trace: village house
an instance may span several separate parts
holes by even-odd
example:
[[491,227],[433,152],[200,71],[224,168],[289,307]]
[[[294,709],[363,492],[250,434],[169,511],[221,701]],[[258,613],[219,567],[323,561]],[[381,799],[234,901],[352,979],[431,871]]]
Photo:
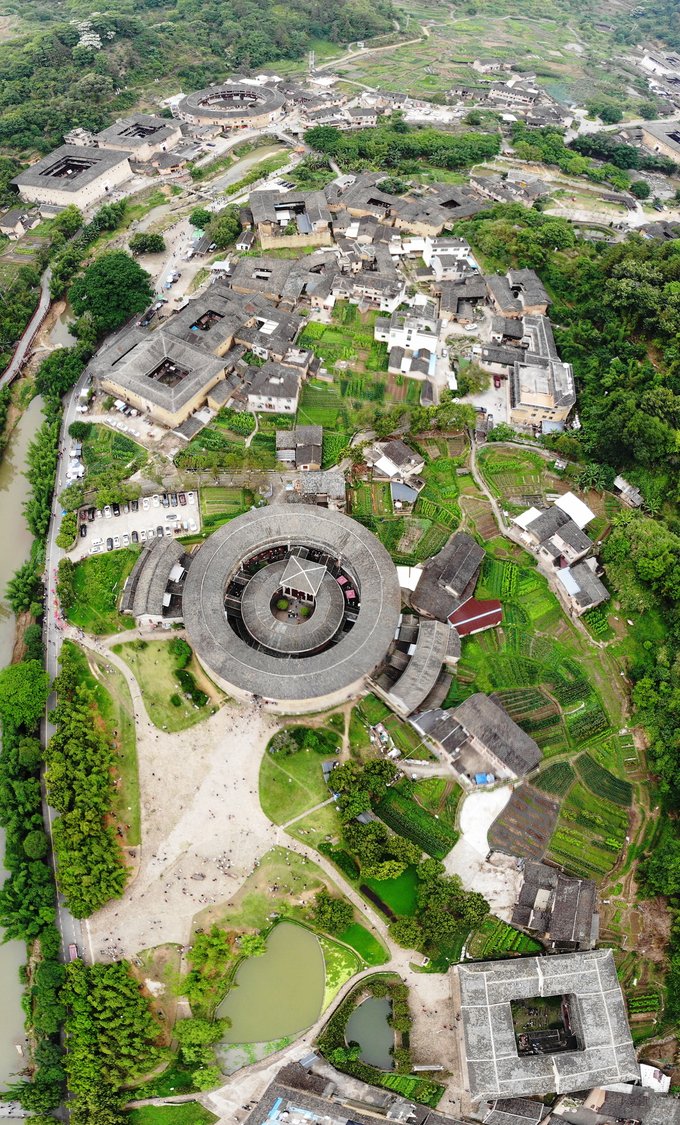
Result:
[[331,215],[322,191],[280,193],[272,189],[252,192],[249,202],[258,236],[263,249],[270,249],[279,246],[326,246],[332,244]]
[[290,430],[276,430],[276,452],[277,460],[297,470],[308,471],[321,470],[322,461],[323,431],[321,426],[315,425],[305,425],[295,427]]
[[517,725],[494,697],[477,692],[451,711],[436,709],[419,713],[411,718],[412,725],[447,754],[462,780],[469,784],[477,775],[490,772],[499,778],[514,779],[526,776],[540,764],[542,755],[537,743]]

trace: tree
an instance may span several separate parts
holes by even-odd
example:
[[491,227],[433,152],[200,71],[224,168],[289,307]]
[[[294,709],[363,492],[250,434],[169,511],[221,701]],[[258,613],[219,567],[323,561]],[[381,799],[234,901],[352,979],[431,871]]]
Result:
[[166,248],[166,244],[162,235],[157,233],[144,232],[140,232],[133,235],[129,240],[129,249],[133,255],[162,253]]
[[489,387],[491,376],[481,368],[478,364],[470,362],[465,367],[460,369],[457,376],[457,389],[455,393],[459,397],[463,397],[475,394],[479,394]]
[[89,311],[99,334],[113,331],[135,314],[144,310],[153,299],[153,291],[149,283],[149,275],[124,251],[112,251],[96,259],[74,282],[69,292],[69,300],[78,316]]
[[44,659],[44,648],[42,638],[42,627],[38,624],[34,623],[26,627],[23,637],[25,649],[25,659],[30,660],[35,660],[42,663]]
[[62,235],[67,238],[73,237],[81,227],[83,223],[83,217],[81,212],[77,206],[73,205],[69,205],[51,220],[51,230]]
[[80,421],[76,421],[71,423],[68,430],[69,436],[78,441],[83,441],[88,437],[92,429],[92,424],[90,423]]
[[328,1058],[336,1065],[341,1065],[345,1063],[357,1061],[360,1057],[361,1053],[361,1048],[356,1044],[352,1046],[340,1047],[335,1048],[329,1053]]
[[423,940],[423,932],[416,918],[404,917],[398,919],[390,925],[389,931],[390,935],[397,944],[404,948],[411,949],[419,949]]
[[233,244],[239,236],[241,229],[239,208],[235,206],[230,206],[214,215],[207,233],[218,249],[224,249]]
[[35,598],[40,584],[35,564],[29,560],[18,569],[8,583],[6,590],[6,596],[13,613],[17,615],[27,611]]
[[244,934],[239,941],[239,950],[244,957],[258,957],[266,954],[266,939],[260,934]]
[[196,228],[201,231],[206,231],[213,218],[213,214],[205,208],[198,206],[193,209],[190,213],[189,218],[190,223]]
[[331,895],[324,888],[317,893],[314,901],[313,914],[316,925],[325,932],[331,934],[341,934],[353,921],[353,908],[349,902]]
[[49,678],[38,661],[33,660],[7,666],[0,671],[0,716],[3,726],[15,729],[22,726],[29,732],[34,730],[43,716],[49,689]]
[[36,391],[42,396],[60,398],[74,386],[84,369],[85,363],[77,348],[58,348],[42,361],[38,369],[35,380]]
[[217,1042],[232,1024],[227,1018],[211,1020],[199,1017],[193,1017],[180,1020],[176,1023],[174,1032],[179,1044],[183,1061],[189,1066],[198,1064],[209,1065],[214,1063],[215,1057],[212,1045]]
[[78,510],[82,505],[84,500],[85,490],[83,484],[78,482],[74,482],[63,489],[59,496],[59,502],[63,508],[68,512],[73,512]]
[[201,1091],[206,1091],[211,1089],[218,1085],[222,1077],[221,1071],[217,1065],[212,1066],[205,1066],[200,1068],[192,1073],[192,1079],[195,1087]]
[[648,183],[643,180],[635,180],[630,185],[630,191],[637,199],[642,200],[647,199],[651,194],[651,189]]
[[40,829],[35,829],[27,834],[24,838],[23,845],[26,854],[29,859],[41,859],[47,854],[48,846],[48,839],[46,833]]

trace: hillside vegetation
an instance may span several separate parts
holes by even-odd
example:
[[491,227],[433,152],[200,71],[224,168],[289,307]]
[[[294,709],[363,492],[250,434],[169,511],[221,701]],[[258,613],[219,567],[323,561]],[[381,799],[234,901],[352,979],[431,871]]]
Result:
[[0,47],[0,148],[10,152],[38,151],[44,154],[60,143],[64,132],[76,125],[97,131],[137,104],[142,89],[173,75],[177,90],[191,91],[222,79],[237,69],[258,68],[281,59],[300,58],[318,40],[341,42],[373,36],[393,29],[391,0],[330,0],[322,5],[315,0],[292,0],[283,7],[270,0],[234,0],[226,5],[213,0],[177,0],[162,5],[155,0],[141,0],[133,6],[122,0],[116,0],[103,15],[73,2],[55,9],[44,3],[30,6],[30,19],[46,25],[45,29],[22,35]]

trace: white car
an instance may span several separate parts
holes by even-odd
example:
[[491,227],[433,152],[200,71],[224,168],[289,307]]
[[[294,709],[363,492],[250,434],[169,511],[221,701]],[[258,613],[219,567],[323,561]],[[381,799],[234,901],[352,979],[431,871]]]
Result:
[[150,504],[149,498],[145,496],[142,500],[142,504],[143,510],[149,510]]
[[113,537],[113,541],[114,549],[115,549],[119,548],[121,544],[120,541],[120,537],[116,535],[116,536]]
[[189,528],[192,532],[197,530],[197,524],[195,520],[190,518],[189,523]]
[[130,546],[129,545],[130,541],[130,537],[128,533],[124,533],[122,537],[122,543],[124,547]]
[[104,508],[104,515],[107,519],[112,517],[112,510],[110,505],[106,505]]
[[90,550],[90,555],[95,555],[101,553],[103,549],[102,545],[95,545],[93,544]]
[[139,537],[141,542],[146,542],[147,536],[146,530],[142,529],[139,533]]
[[151,540],[155,538],[155,532],[153,528],[149,528],[147,534],[147,540]]
[[92,545],[93,547],[97,546],[101,546],[103,544],[103,540],[101,537],[97,537],[92,540]]
[[158,494],[154,494],[152,498],[153,506],[155,507],[159,507],[160,505],[160,498]]
[[180,517],[177,514],[173,513],[167,513],[165,518],[167,519],[165,520],[172,521],[179,520]]
[[190,491],[191,492],[187,492],[187,499],[188,503],[193,505],[195,502],[195,496],[194,492]]

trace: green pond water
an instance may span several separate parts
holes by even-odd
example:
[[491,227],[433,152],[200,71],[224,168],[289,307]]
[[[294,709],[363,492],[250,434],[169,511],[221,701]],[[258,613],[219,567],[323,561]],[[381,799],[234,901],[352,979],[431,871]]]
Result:
[[390,1051],[394,1044],[394,1032],[387,1021],[391,1010],[391,1002],[386,998],[371,997],[360,1004],[352,1013],[345,1029],[345,1041],[358,1043],[361,1050],[360,1058],[365,1063],[383,1070],[392,1070],[394,1063]]
[[313,933],[295,924],[282,922],[273,929],[267,940],[267,948],[264,955],[247,959],[238,970],[234,985],[217,1009],[217,1016],[230,1018],[232,1026],[225,1034],[223,1043],[262,1043],[298,1033],[310,1026],[320,1014],[324,995],[325,969],[321,946]]

